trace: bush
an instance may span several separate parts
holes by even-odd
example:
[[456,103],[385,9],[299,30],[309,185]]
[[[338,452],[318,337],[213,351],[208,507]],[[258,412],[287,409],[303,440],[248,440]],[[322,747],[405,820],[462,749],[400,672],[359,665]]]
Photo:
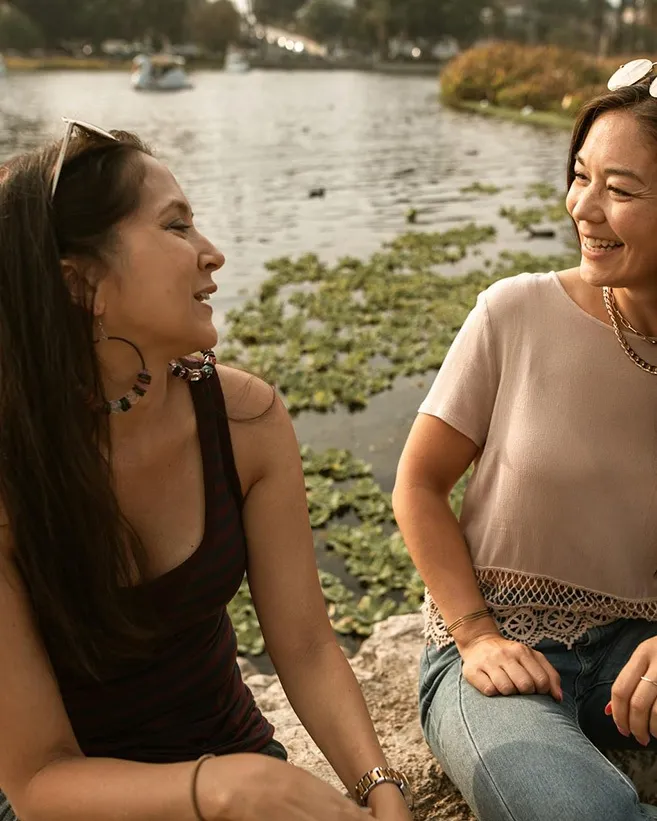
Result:
[[13,50],[24,52],[38,48],[43,45],[44,40],[42,32],[28,16],[14,7],[4,3],[0,8],[0,50]]
[[441,75],[442,98],[451,103],[487,100],[490,104],[521,109],[528,104],[537,110],[574,112],[583,102],[604,90],[608,79],[620,62],[618,58],[601,60],[590,55],[550,46],[530,47],[508,42],[499,42],[476,47],[460,54],[447,65]]

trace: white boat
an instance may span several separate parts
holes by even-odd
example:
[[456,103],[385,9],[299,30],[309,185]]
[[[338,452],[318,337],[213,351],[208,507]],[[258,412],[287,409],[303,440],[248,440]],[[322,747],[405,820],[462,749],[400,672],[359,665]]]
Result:
[[229,73],[245,73],[249,71],[251,67],[248,58],[245,53],[237,49],[229,49],[225,58],[224,70]]
[[176,55],[168,54],[159,54],[157,55],[138,55],[133,61],[133,68],[131,78],[132,85],[135,90],[158,91],[171,91],[188,89],[193,88],[185,68],[186,63],[184,58]]

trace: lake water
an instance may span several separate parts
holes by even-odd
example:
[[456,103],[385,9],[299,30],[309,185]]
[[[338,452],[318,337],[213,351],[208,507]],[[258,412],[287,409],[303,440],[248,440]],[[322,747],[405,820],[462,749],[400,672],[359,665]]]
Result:
[[[215,241],[227,258],[214,304],[219,325],[224,311],[235,305],[264,278],[263,262],[272,257],[314,251],[326,259],[371,253],[381,242],[408,228],[405,218],[409,207],[418,209],[418,230],[439,230],[469,219],[498,224],[500,247],[526,247],[506,222],[493,219],[500,204],[521,204],[528,183],[546,180],[562,186],[568,135],[481,118],[443,108],[438,101],[438,78],[378,75],[370,73],[254,71],[244,76],[205,71],[194,74],[194,90],[176,93],[138,93],[131,89],[127,73],[66,72],[13,74],[0,82],[0,159],[62,133],[61,115],[76,117],[106,127],[134,130],[147,139],[176,173],[195,210],[199,227]],[[477,180],[506,187],[498,197],[461,195],[460,190]],[[555,249],[551,242],[531,245],[536,252]],[[308,198],[312,188],[325,188],[324,198]]]
[[[67,73],[15,74],[0,82],[0,159],[62,133],[61,115],[76,117],[105,127],[135,130],[154,146],[179,179],[196,212],[198,227],[210,236],[228,257],[213,304],[220,330],[225,310],[238,305],[267,275],[262,263],[273,257],[314,252],[329,261],[344,255],[368,256],[384,241],[406,230],[443,230],[470,220],[497,226],[499,238],[485,249],[489,256],[502,249],[527,249],[539,254],[562,251],[561,240],[527,240],[497,214],[502,205],[524,206],[527,186],[537,181],[563,186],[568,135],[446,110],[438,101],[438,79],[349,72],[256,72],[237,76],[206,72],[195,74],[193,91],[170,94],[134,93],[126,73]],[[372,464],[376,479],[390,491],[398,458],[416,410],[434,374],[398,380],[393,389],[372,398],[364,413],[303,414],[294,419],[298,438],[316,448],[345,447]],[[318,548],[319,565],[341,576],[354,591],[359,586],[345,576],[341,561]],[[504,189],[494,196],[465,194],[460,190],[476,182],[498,185]],[[417,225],[408,226],[405,213],[412,207],[418,210]],[[324,197],[309,198],[312,188],[325,188]]]

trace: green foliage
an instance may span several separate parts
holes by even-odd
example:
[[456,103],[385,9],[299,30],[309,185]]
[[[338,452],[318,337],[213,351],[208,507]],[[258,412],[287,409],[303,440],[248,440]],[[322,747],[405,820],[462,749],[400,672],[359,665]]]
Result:
[[550,46],[529,47],[506,42],[482,45],[461,53],[448,64],[441,75],[441,93],[446,102],[474,101],[479,102],[484,100],[493,105],[520,109],[528,105],[537,110],[574,111],[578,105],[604,90],[608,78],[617,65],[617,60],[601,61],[588,55]]
[[312,38],[322,42],[338,41],[347,34],[347,29],[351,16],[351,10],[339,0],[308,0],[297,13],[296,17],[300,32]]
[[25,14],[15,7],[8,5],[0,6],[0,50],[12,49],[20,51],[27,51],[41,47],[44,42],[43,34],[33,21]]
[[475,194],[480,195],[484,194],[489,195],[493,195],[498,193],[503,189],[493,184],[483,184],[479,182],[475,182],[468,186],[460,189],[460,193],[465,194]]
[[220,54],[225,53],[231,43],[237,42],[240,36],[241,18],[236,8],[230,0],[217,0],[211,3],[207,0],[202,0],[193,6],[190,12],[188,22],[188,32],[191,38],[199,45],[211,53]]
[[518,272],[512,262],[496,272],[476,270],[464,277],[442,276],[438,268],[463,260],[468,251],[485,244],[496,236],[493,227],[470,225],[440,233],[408,233],[402,235],[365,260],[345,258],[330,267],[311,254],[294,261],[286,257],[267,264],[272,276],[261,286],[258,296],[227,315],[229,325],[220,358],[259,375],[278,386],[292,415],[308,409],[326,413],[341,405],[354,412],[367,406],[369,397],[389,389],[397,376],[424,373],[438,369],[454,336],[474,302],[478,293],[496,277]]
[[251,6],[254,14],[259,22],[266,24],[279,24],[288,26],[294,21],[296,14],[303,5],[305,0],[252,0]]
[[[319,454],[304,445],[301,450],[311,519],[318,543],[341,558],[345,572],[358,582],[358,590],[350,589],[335,575],[319,569],[319,577],[329,617],[335,631],[340,634],[365,637],[371,634],[374,624],[392,615],[418,611],[424,597],[424,585],[412,562],[399,531],[395,528],[390,495],[383,492],[371,476],[371,467],[360,460],[354,459],[348,451],[331,449]],[[239,652],[259,655],[265,648],[246,578],[228,609],[237,634]],[[452,507],[459,516],[469,472],[458,483],[451,496]],[[358,525],[347,525],[336,519],[349,513],[357,518]]]
[[[529,270],[556,270],[573,265],[572,255],[537,257],[525,252],[504,252],[482,269],[460,277],[442,275],[438,268],[461,260],[496,237],[492,227],[470,225],[440,233],[408,233],[399,237],[366,260],[346,258],[329,267],[313,255],[275,260],[267,265],[270,272],[257,297],[229,314],[226,343],[219,355],[263,376],[278,385],[292,414],[308,408],[324,412],[342,405],[356,411],[366,405],[370,396],[389,387],[396,375],[436,371],[479,292],[496,279]],[[374,479],[371,466],[344,450],[334,449],[318,452],[304,445],[301,452],[309,514],[317,549],[340,559],[341,577],[350,580],[348,587],[338,576],[320,570],[319,575],[329,617],[337,633],[362,637],[369,635],[375,623],[393,614],[416,611],[422,602],[425,590],[396,526],[390,496]],[[265,649],[246,580],[229,608],[236,629],[240,652],[258,654]],[[563,203],[554,200],[555,190],[543,184],[529,187],[527,195],[540,201],[531,217],[546,219],[562,217]],[[456,484],[451,496],[452,509],[459,516],[470,472]],[[507,216],[519,225],[528,219],[523,212],[507,208]],[[468,188],[472,193],[491,193],[490,188],[478,183]]]

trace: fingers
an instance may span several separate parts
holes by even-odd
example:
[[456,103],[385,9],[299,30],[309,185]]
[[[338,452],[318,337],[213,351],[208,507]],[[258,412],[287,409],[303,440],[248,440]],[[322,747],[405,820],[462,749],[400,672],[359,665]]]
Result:
[[548,680],[547,690],[538,690],[541,692],[549,693],[559,702],[563,702],[563,692],[561,686],[561,681],[559,673],[543,654],[538,651],[532,651],[534,658],[541,667]]
[[488,675],[482,670],[478,669],[468,674],[464,669],[464,676],[468,682],[484,695],[489,697],[498,695],[500,694]]
[[482,646],[472,649],[464,661],[463,674],[470,683],[486,696],[522,694],[551,694],[558,702],[563,700],[559,674],[542,654],[524,645],[505,640],[496,637],[497,641],[491,641],[487,647]]
[[619,732],[626,737],[630,737],[630,700],[640,680],[640,676],[646,673],[638,670],[630,663],[626,665],[618,676],[612,687],[611,694],[611,710],[613,718]]
[[504,666],[504,670],[514,686],[515,691],[522,694],[534,694],[536,691],[536,685],[532,675],[527,668],[527,660],[522,658],[522,665],[519,661],[513,660],[508,661]]
[[657,711],[657,686],[641,678],[643,676],[657,681],[657,670],[648,670],[643,672],[630,662],[621,672],[612,688],[611,709],[604,712],[612,714],[619,733],[626,737],[633,735],[640,744],[647,746],[657,726],[657,719],[654,715]]
[[653,738],[657,738],[657,701],[654,702],[650,715],[650,721],[649,728],[650,734]]
[[657,687],[649,682],[641,680],[630,699],[629,722],[629,730],[639,743],[646,747],[649,743],[651,736],[650,728],[651,722],[651,713],[653,713],[657,696]]
[[514,683],[504,668],[496,666],[486,671],[487,674],[499,693],[505,696],[516,694],[518,691]]

